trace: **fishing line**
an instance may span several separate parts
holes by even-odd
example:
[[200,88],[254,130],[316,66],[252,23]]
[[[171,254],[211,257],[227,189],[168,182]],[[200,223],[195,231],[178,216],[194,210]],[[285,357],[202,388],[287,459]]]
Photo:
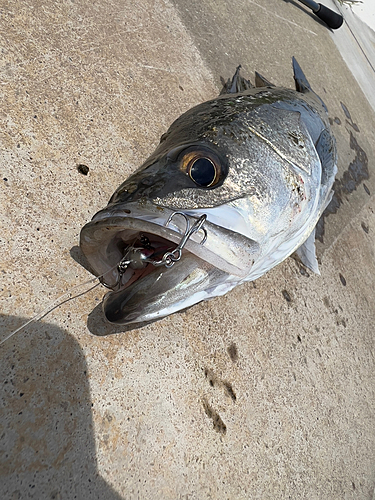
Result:
[[[87,293],[95,288],[100,285],[106,288],[106,284],[102,280],[104,276],[115,269],[121,264],[121,259],[119,262],[100,276],[96,276],[87,281],[74,286],[66,292],[62,294],[53,301],[44,309],[35,315],[30,319],[15,330],[8,334],[4,339],[0,340],[0,346],[16,334],[25,328],[32,323],[40,320],[57,308],[69,301],[79,297]],[[81,292],[76,295],[72,295],[74,291],[82,287],[96,282],[98,279],[98,283],[93,286]]]
[[[36,314],[31,318],[15,330],[8,334],[4,339],[0,340],[0,346],[16,334],[25,328],[32,323],[39,321],[54,310],[59,307],[66,303],[87,293],[94,289],[100,285],[104,287],[108,288],[104,281],[100,281],[104,278],[104,276],[115,269],[118,269],[123,259],[121,259],[118,263],[101,275],[90,279],[84,282],[74,286],[70,289],[59,296],[53,301],[44,309]],[[75,290],[91,284],[96,283],[91,287],[73,296]]]
[[[117,267],[118,263],[114,267],[100,276],[92,278],[87,281],[74,286],[69,290],[65,292],[58,297],[53,301],[45,308],[15,330],[13,331],[0,341],[0,346],[17,333],[25,328],[32,323],[40,320],[57,308],[69,301],[79,297],[87,293],[102,284],[100,280],[106,274]],[[98,280],[100,281],[95,285],[73,296],[75,290],[93,283]]]
[[[167,268],[173,267],[174,263],[180,260],[182,255],[182,251],[190,237],[196,232],[203,231],[203,237],[201,244],[205,244],[207,237],[207,232],[204,227],[207,217],[205,214],[198,218],[192,226],[187,216],[182,212],[173,212],[166,222],[166,226],[171,222],[174,216],[179,215],[185,219],[186,225],[185,231],[182,235],[181,240],[173,251],[167,251],[159,262],[151,259],[142,257],[141,248],[135,248],[136,237],[132,245],[128,246],[128,250],[122,259],[111,268],[101,275],[74,286],[69,290],[58,297],[45,308],[8,335],[4,339],[0,340],[0,345],[4,344],[9,339],[32,323],[40,320],[57,308],[69,301],[79,297],[87,293],[100,285],[113,290],[114,287],[106,285],[103,278],[107,274],[117,268],[119,274],[117,284],[120,287],[123,274],[129,265],[135,264],[134,269],[137,269],[140,264],[144,265],[150,263],[157,267],[164,266]],[[95,285],[73,296],[74,291],[82,287],[92,284],[95,283]],[[129,258],[130,253],[133,249],[134,256]]]

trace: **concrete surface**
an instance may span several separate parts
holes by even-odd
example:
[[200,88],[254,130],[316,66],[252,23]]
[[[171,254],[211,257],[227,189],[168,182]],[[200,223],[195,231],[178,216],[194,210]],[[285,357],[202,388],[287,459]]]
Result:
[[353,3],[349,2],[349,5],[345,4],[342,5],[346,6],[350,6],[352,11],[356,16],[360,18],[360,20],[366,24],[375,31],[375,6],[372,0],[361,0]]
[[362,91],[375,111],[375,96],[373,91],[375,75],[375,3],[371,0],[365,0],[358,3],[350,4],[340,3],[339,0],[327,0],[325,5],[334,10],[339,11],[344,18],[344,24],[340,29],[331,33],[332,38],[340,52],[346,64],[353,74],[357,81]]
[[[322,277],[312,276],[290,258],[256,282],[235,289],[229,294],[138,330],[109,335],[99,320],[87,320],[105,292],[98,288],[76,300],[65,303],[40,322],[35,323],[0,347],[1,388],[0,419],[0,498],[5,499],[356,499],[371,500],[375,483],[374,237],[375,231],[374,112],[341,57],[328,29],[300,4],[278,0],[212,0],[78,1],[3,0],[0,6],[1,62],[1,243],[1,333],[3,337],[66,290],[90,277],[72,258],[81,227],[105,204],[116,187],[146,158],[172,120],[193,105],[217,95],[221,76],[227,78],[239,62],[249,76],[255,69],[277,84],[292,87],[291,57],[295,54],[311,83],[328,105],[338,145],[339,167],[333,203],[320,225],[318,249]],[[76,169],[80,163],[90,168],[86,177]]]

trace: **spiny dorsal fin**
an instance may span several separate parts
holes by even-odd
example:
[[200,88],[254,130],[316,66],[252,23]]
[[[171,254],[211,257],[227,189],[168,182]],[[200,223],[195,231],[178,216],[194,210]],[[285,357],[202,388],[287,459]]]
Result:
[[255,85],[257,88],[260,87],[275,87],[275,85],[270,82],[264,77],[257,72],[255,72]]
[[293,64],[294,78],[297,92],[298,91],[304,93],[308,92],[312,90],[310,85],[307,79],[298,63],[294,57],[292,58]]
[[222,78],[223,89],[221,90],[220,95],[234,93],[239,93],[254,87],[251,82],[242,77],[240,74],[241,65],[239,65],[236,70],[232,80],[228,79],[226,83]]

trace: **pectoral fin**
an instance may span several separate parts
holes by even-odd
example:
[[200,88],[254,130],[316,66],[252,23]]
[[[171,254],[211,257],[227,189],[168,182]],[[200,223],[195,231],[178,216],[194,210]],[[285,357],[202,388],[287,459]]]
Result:
[[296,250],[296,254],[304,265],[316,274],[320,275],[318,263],[316,256],[315,241],[315,227],[314,229],[306,241]]

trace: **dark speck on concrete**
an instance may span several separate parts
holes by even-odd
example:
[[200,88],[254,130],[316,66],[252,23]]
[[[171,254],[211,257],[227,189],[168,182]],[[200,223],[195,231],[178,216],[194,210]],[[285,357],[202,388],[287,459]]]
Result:
[[306,269],[302,265],[300,266],[299,267],[299,271],[301,275],[308,277],[310,276]]
[[213,426],[216,431],[222,434],[226,434],[226,426],[218,413],[210,406],[206,400],[203,400],[203,407],[206,414],[213,422]]
[[78,166],[77,164],[77,168],[78,172],[84,175],[87,175],[89,171],[89,167],[83,164],[79,164]]
[[347,123],[356,131],[358,132],[360,131],[359,128],[356,123],[353,122],[351,115],[349,111],[345,105],[341,102],[340,103],[342,108],[347,119]]
[[365,233],[368,234],[369,232],[369,226],[367,225],[363,222],[362,221],[361,226],[362,228]]
[[238,351],[237,346],[233,343],[231,343],[229,347],[228,346],[227,351],[232,361],[235,362],[238,360]]
[[346,280],[344,276],[340,273],[339,274],[340,280],[343,286],[346,286]]
[[370,191],[365,183],[363,183],[363,186],[365,191],[369,196],[371,195]]
[[349,111],[345,105],[341,101],[340,103],[342,108],[347,119],[351,120],[351,115]]
[[204,372],[205,376],[208,380],[211,387],[214,387],[216,384],[217,380],[212,370],[206,368]]
[[225,390],[226,394],[235,402],[237,398],[232,386],[229,382],[223,382],[223,383]]
[[287,302],[291,302],[292,299],[291,298],[289,294],[286,290],[283,290],[282,293],[283,296]]

